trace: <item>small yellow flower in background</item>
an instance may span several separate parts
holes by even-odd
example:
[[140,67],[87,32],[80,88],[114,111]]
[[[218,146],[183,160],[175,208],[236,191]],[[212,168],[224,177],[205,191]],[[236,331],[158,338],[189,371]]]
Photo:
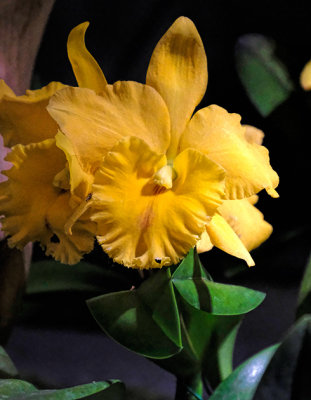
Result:
[[[147,72],[146,85],[135,82],[117,82],[112,85],[105,84],[93,91],[85,88],[66,88],[55,93],[48,106],[48,111],[61,128],[56,137],[56,144],[66,155],[69,167],[71,193],[84,199],[67,222],[65,230],[69,236],[76,220],[86,211],[97,224],[97,238],[103,249],[116,261],[130,267],[141,268],[150,268],[177,263],[197,242],[202,250],[207,250],[214,245],[254,265],[248,251],[260,244],[271,232],[271,226],[264,222],[261,213],[253,206],[255,194],[264,189],[273,197],[278,196],[274,189],[278,184],[278,177],[271,167],[267,149],[259,144],[259,136],[240,124],[240,117],[214,105],[202,109],[191,116],[204,95],[207,83],[207,63],[202,41],[194,25],[188,18],[180,17],[170,28],[155,48]],[[102,72],[92,70],[96,75]]]
[[[86,214],[77,222],[70,236],[65,234],[64,227],[73,212],[73,208],[82,200],[72,196],[69,190],[68,166],[64,154],[55,144],[55,136],[58,130],[57,124],[50,116],[46,109],[49,100],[54,93],[66,86],[58,82],[52,82],[48,85],[38,90],[28,90],[24,96],[16,96],[4,81],[0,81],[0,129],[5,145],[12,149],[6,159],[13,164],[13,168],[3,173],[10,179],[0,184],[0,214],[6,215],[2,222],[2,228],[9,237],[8,242],[11,247],[23,248],[28,242],[39,241],[46,250],[46,255],[53,255],[55,259],[68,264],[73,264],[78,262],[84,254],[90,252],[93,248],[95,229],[95,223],[91,221]],[[100,79],[105,86],[106,81],[96,62],[87,50],[84,43],[84,37],[88,24],[73,29],[68,39],[68,54],[75,75],[79,85],[93,89],[100,88]],[[96,70],[96,74],[89,74],[92,70]]]
[[307,91],[311,90],[311,59],[304,67],[301,73],[300,78],[300,83],[303,89]]

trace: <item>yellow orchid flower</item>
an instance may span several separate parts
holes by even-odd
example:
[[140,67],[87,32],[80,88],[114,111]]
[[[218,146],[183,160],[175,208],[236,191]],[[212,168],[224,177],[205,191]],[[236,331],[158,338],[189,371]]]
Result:
[[[115,261],[130,267],[150,268],[177,263],[198,241],[210,226],[210,237],[213,224],[219,220],[222,204],[249,198],[264,188],[272,197],[277,197],[278,176],[271,168],[267,149],[248,138],[237,114],[230,114],[221,107],[213,105],[202,109],[192,115],[205,93],[207,82],[207,63],[202,41],[193,23],[188,18],[180,17],[169,29],[156,46],[147,71],[146,85],[135,82],[117,82],[112,85],[107,85],[99,92],[81,88],[66,88],[56,93],[50,100],[48,110],[61,129],[56,136],[56,143],[65,153],[69,164],[71,192],[81,187],[87,201],[81,203],[66,225],[68,235],[75,221],[86,210],[92,214],[91,219],[97,223],[97,238],[102,247]],[[213,237],[213,243],[221,248],[237,248],[237,236],[224,235],[220,241],[219,230]],[[242,256],[251,264],[253,263],[246,249]],[[256,237],[253,242],[261,241]]]
[[68,238],[63,231],[63,226],[72,213],[69,203],[70,192],[64,192],[53,185],[54,176],[60,169],[64,168],[66,160],[64,155],[55,145],[55,139],[48,139],[38,143],[14,146],[6,159],[13,164],[12,168],[3,173],[10,179],[0,184],[0,213],[6,215],[1,224],[3,231],[10,236],[8,240],[8,245],[22,249],[29,241],[39,241],[47,250],[47,254],[53,255],[56,259],[69,264],[76,263],[80,259],[82,254],[93,249],[94,224],[89,219],[85,221],[79,221],[72,236]]
[[[86,214],[82,216],[75,226],[72,235],[66,235],[64,229],[66,222],[71,215],[77,200],[69,191],[68,169],[64,154],[55,144],[55,136],[59,128],[46,109],[48,102],[52,95],[66,86],[58,82],[52,82],[48,85],[38,90],[27,90],[25,95],[17,97],[4,81],[0,81],[0,131],[3,136],[4,144],[12,149],[6,159],[13,164],[13,169],[3,172],[9,179],[0,185],[0,211],[5,217],[2,221],[2,228],[7,236],[9,245],[22,249],[29,241],[39,241],[46,250],[47,255],[53,255],[55,259],[68,264],[73,264],[79,261],[84,254],[92,250],[93,246],[95,230],[95,223],[90,221]],[[97,63],[85,47],[84,36],[89,23],[84,23],[73,29],[68,38],[68,55],[79,86],[100,91],[107,83]]]

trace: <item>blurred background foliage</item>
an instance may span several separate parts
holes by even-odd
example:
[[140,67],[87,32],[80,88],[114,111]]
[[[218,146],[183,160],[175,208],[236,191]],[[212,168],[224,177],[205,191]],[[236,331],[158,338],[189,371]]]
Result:
[[[73,27],[87,19],[91,24],[86,35],[87,47],[97,60],[110,83],[119,80],[134,80],[144,82],[149,59],[156,43],[176,18],[184,14],[193,20],[202,38],[208,58],[209,82],[207,92],[200,106],[217,104],[242,116],[242,123],[255,126],[265,132],[264,144],[270,151],[272,165],[280,176],[279,199],[272,199],[263,192],[257,205],[274,228],[271,238],[252,254],[257,266],[250,269],[242,262],[215,249],[201,256],[201,261],[216,282],[232,283],[267,292],[266,300],[255,310],[245,316],[238,334],[233,363],[238,364],[262,349],[278,342],[294,321],[300,283],[310,251],[310,215],[309,198],[307,194],[310,168],[308,138],[311,131],[311,94],[302,90],[299,84],[299,74],[310,57],[311,26],[305,0],[287,4],[280,1],[220,1],[200,0],[186,1],[142,0],[105,2],[101,0],[56,0],[43,39],[37,59],[33,81],[34,88],[44,85],[53,80],[75,85],[74,79],[66,53],[67,35]],[[40,382],[47,382],[50,386],[82,384],[94,379],[119,378],[133,386],[150,386],[150,380],[142,378],[143,373],[152,374],[159,400],[162,393],[170,394],[170,379],[151,364],[140,364],[137,358],[119,353],[115,346],[106,340],[99,350],[97,336],[100,332],[85,305],[85,300],[110,291],[127,290],[140,284],[141,278],[137,272],[114,265],[98,248],[84,259],[93,266],[82,264],[72,267],[47,264],[39,247],[34,248],[34,263],[19,320],[7,347],[9,353],[25,374]],[[50,359],[50,370],[59,362],[60,370],[51,374],[48,368],[35,367],[31,355],[37,356],[37,349],[30,350],[36,344]],[[137,377],[132,375],[133,362],[138,369]],[[105,352],[105,368],[98,372]],[[308,296],[300,295],[300,311],[305,305],[302,299]],[[69,354],[72,358],[61,367],[62,361]],[[66,350],[71,343],[77,349]],[[158,382],[165,378],[163,386]],[[71,352],[78,352],[74,358]]]

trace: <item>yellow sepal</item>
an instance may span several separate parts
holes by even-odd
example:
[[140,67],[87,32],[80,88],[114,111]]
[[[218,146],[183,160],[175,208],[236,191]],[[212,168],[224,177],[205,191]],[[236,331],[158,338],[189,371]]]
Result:
[[203,97],[206,90],[207,82],[207,61],[203,44],[201,39],[193,22],[189,19],[185,17],[179,17],[172,25],[158,43],[153,52],[147,72],[146,83],[156,89],[160,94],[164,100],[168,108],[170,114],[172,138],[168,152],[168,158],[171,159],[175,157],[178,151],[178,145],[179,139],[196,106],[197,106]]
[[86,48],[85,43],[85,32],[89,25],[89,22],[84,22],[72,29],[68,37],[67,47],[68,55],[71,65],[79,87],[88,88],[93,90],[98,93],[102,91],[107,84],[104,74],[96,61]]
[[210,224],[206,228],[208,234],[212,244],[216,247],[234,256],[242,259],[246,261],[249,267],[255,265],[255,264],[247,249],[226,220],[225,218],[218,214],[215,214]]

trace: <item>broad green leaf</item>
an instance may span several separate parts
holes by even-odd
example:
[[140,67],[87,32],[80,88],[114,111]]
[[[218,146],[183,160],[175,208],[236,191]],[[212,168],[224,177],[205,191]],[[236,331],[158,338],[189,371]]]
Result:
[[309,400],[311,396],[309,371],[311,367],[311,315],[306,315],[299,320],[290,330],[281,343],[270,347],[262,351],[242,364],[224,381],[217,388],[211,398],[211,400],[273,400],[277,399],[288,400]]
[[239,38],[236,48],[236,65],[238,74],[245,89],[250,99],[262,116],[267,116],[279,105],[285,101],[290,95],[294,86],[290,79],[287,69],[275,55],[275,45],[273,41],[259,34],[248,34]]
[[82,262],[72,266],[66,265],[53,261],[41,261],[32,264],[31,267],[27,287],[27,294],[34,294],[61,291],[83,291],[101,293],[106,290],[111,290],[111,287],[116,286],[117,283],[124,284],[125,280],[119,274],[93,264]]
[[[218,342],[217,353],[217,358],[219,369],[219,376],[221,381],[231,374],[233,366],[233,355],[235,342],[238,331],[241,321],[240,317],[231,317],[230,319],[223,317],[224,318],[218,317],[217,324],[215,327]],[[206,357],[206,363],[205,367],[208,373],[210,366],[207,367],[208,362],[208,357]]]
[[137,289],[107,294],[88,300],[88,306],[94,318],[105,332],[115,340],[127,348],[144,356],[155,358],[162,358],[169,357],[180,351],[181,347],[180,321],[174,292],[170,277],[170,269],[163,269],[156,272]]
[[252,400],[254,393],[267,366],[271,358],[277,349],[278,345],[273,345],[263,350],[244,362],[238,367],[218,386],[213,394],[210,398],[210,400]]
[[297,312],[297,318],[307,313],[311,313],[311,256],[310,256],[308,261],[302,281],[298,297]]
[[30,383],[20,380],[9,379],[7,380],[0,380],[0,400],[73,400],[80,399],[89,400],[93,399],[100,400],[125,400],[125,394],[124,385],[120,381],[114,380],[103,382],[94,382],[89,384],[81,385],[70,388],[55,390],[38,390]]
[[[107,294],[88,300],[88,306],[93,316],[105,332],[115,340],[127,348],[140,354],[151,358],[158,359],[162,366],[176,375],[189,379],[189,375],[196,376],[203,371],[214,384],[227,377],[232,371],[232,355],[236,335],[241,319],[241,315],[251,310],[260,304],[265,294],[241,287],[215,283],[205,272],[195,251],[191,250],[189,254],[178,267],[171,267],[175,270],[172,277],[168,268],[156,272],[137,289]],[[177,290],[179,301],[176,302],[174,286]]]
[[152,312],[152,318],[161,328],[168,338],[174,342],[179,347],[181,347],[181,332],[179,314],[177,303],[173,286],[171,280],[171,273],[170,269],[165,269],[167,270],[158,271],[141,285],[137,291],[137,294],[140,299]]
[[7,378],[16,377],[18,374],[18,372],[12,361],[2,346],[0,346],[0,379],[3,378]]
[[161,367],[184,379],[188,380],[191,377],[202,373],[213,386],[217,385],[220,381],[226,378],[232,371],[232,357],[235,340],[238,328],[241,320],[241,316],[219,316],[195,309],[180,297],[179,306],[181,313],[182,338],[183,348],[181,352],[168,359],[156,361]]
[[244,314],[256,308],[266,298],[264,293],[243,287],[234,285],[222,284],[213,282],[205,273],[198,256],[195,250],[191,250],[172,275],[172,280],[176,288],[180,294],[189,304],[198,309],[217,315],[237,315]]
[[311,397],[310,376],[311,364],[311,315],[305,315],[292,327],[276,351],[266,369],[254,395],[251,400],[273,400],[277,399],[288,400],[309,400]]
[[38,390],[31,383],[15,379],[0,379],[0,400],[14,399],[19,397],[17,396],[23,396],[29,393],[32,393]]

